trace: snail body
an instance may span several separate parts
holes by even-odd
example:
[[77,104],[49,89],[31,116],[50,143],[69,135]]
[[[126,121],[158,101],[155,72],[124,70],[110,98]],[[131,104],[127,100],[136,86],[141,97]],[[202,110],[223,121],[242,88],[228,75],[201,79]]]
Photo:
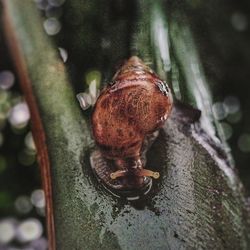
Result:
[[[144,168],[142,159],[143,147],[145,140],[162,126],[170,114],[172,107],[172,96],[166,83],[161,80],[158,76],[137,57],[133,56],[120,68],[113,78],[111,83],[103,89],[95,104],[91,119],[93,136],[100,151],[99,157],[103,157],[107,162],[101,172],[107,172],[103,181],[112,183],[112,180],[118,182],[120,188],[137,188],[143,185],[146,177],[159,178],[159,173]],[[93,167],[95,170],[95,162]]]

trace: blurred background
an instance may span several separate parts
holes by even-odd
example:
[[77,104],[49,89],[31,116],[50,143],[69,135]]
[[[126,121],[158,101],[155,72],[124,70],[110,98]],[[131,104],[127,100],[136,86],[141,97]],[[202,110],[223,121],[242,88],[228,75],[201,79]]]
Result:
[[[245,187],[246,195],[250,194],[250,41],[250,2],[246,0],[213,0],[207,1],[195,0],[175,1],[175,5],[182,4],[189,20],[205,73],[211,88],[213,99],[213,113],[224,129],[225,137],[231,149],[236,168]],[[30,117],[29,110],[20,89],[18,80],[1,31],[0,38],[0,52],[1,56],[0,67],[0,233],[0,250],[7,249],[33,249],[38,250],[47,249],[47,244],[45,228],[45,215],[44,211],[45,203],[39,172],[39,167],[36,160],[36,150],[30,129]],[[82,9],[77,10],[81,13],[78,17],[71,14],[71,8],[75,7],[70,0],[33,0],[44,19],[43,24],[44,30],[54,41],[58,48],[58,52],[69,71],[75,88],[77,92],[86,90],[94,78],[97,86],[99,86],[101,79],[108,79],[109,75],[103,75],[103,69],[109,60],[105,54],[112,47],[107,35],[108,23],[102,23],[101,15],[107,17],[114,27],[123,26],[132,11],[132,1],[83,1]],[[126,55],[119,53],[117,61],[125,59]],[[171,1],[167,2],[171,6]]]

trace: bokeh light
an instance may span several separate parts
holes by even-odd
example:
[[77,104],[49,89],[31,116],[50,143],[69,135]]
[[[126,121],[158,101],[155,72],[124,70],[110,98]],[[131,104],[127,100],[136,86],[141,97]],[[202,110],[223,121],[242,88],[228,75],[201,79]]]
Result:
[[16,231],[14,223],[12,219],[5,219],[1,221],[0,222],[0,247],[2,243],[3,244],[6,244],[10,242],[15,236],[15,231]]
[[88,93],[82,92],[84,93],[81,93],[77,94],[77,98],[79,102],[82,109],[84,110],[88,109],[91,105],[92,102],[91,97]]
[[40,221],[34,218],[30,218],[20,223],[17,229],[17,235],[16,233],[17,239],[21,242],[28,242],[40,238],[43,232],[43,228]]
[[47,250],[48,248],[48,244],[47,240],[43,237],[40,238],[35,240],[34,240],[28,245],[28,249],[31,248],[29,249],[36,250]]
[[9,117],[9,121],[13,127],[17,128],[21,128],[25,126],[26,126],[30,118],[30,115],[28,107],[26,103],[24,102],[22,102],[17,104],[11,109]]
[[240,109],[240,102],[238,98],[234,96],[227,96],[224,100],[223,104],[228,114],[233,114],[239,111]]
[[241,134],[238,140],[238,144],[239,148],[242,152],[249,153],[250,151],[250,134],[247,133],[243,133],[242,136]]
[[5,70],[6,71],[1,71],[0,74],[0,89],[5,90],[6,90],[10,88],[14,85],[15,78],[13,73],[11,71]]
[[221,120],[225,118],[226,118],[227,114],[224,104],[221,102],[217,102],[213,104],[212,109],[215,119],[220,120]]
[[34,190],[31,195],[31,201],[34,206],[38,208],[44,208],[45,206],[45,198],[44,191],[40,189],[36,189],[38,190]]
[[61,24],[59,20],[53,17],[51,17],[45,20],[43,25],[45,30],[48,35],[55,35],[59,33],[61,29]]
[[26,214],[30,212],[31,211],[33,207],[31,203],[30,198],[27,196],[20,196],[16,199],[15,203],[15,207],[18,212],[18,213],[22,214]]
[[248,27],[248,21],[246,15],[242,14],[244,13],[238,12],[236,12],[232,14],[231,18],[231,22],[234,29],[238,31],[245,31]]

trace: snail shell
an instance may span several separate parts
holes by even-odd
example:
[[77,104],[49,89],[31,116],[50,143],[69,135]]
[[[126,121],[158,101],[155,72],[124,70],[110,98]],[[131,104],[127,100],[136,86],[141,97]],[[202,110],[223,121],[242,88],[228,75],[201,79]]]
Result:
[[117,170],[115,174],[111,173],[111,178],[113,179],[125,177],[130,180],[134,178],[134,184],[128,185],[142,185],[144,176],[159,177],[158,173],[144,169],[141,159],[143,143],[146,137],[152,134],[162,126],[171,112],[173,100],[170,90],[166,83],[160,79],[157,75],[136,56],[132,56],[118,71],[113,78],[110,84],[102,91],[95,104],[91,119],[93,135],[103,157],[108,160],[113,160],[115,166],[112,166],[113,170]]

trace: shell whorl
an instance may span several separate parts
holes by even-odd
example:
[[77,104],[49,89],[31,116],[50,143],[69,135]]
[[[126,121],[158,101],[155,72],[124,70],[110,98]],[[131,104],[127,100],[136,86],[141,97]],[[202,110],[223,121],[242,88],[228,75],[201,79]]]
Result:
[[137,57],[133,56],[126,62],[121,67],[114,76],[111,82],[101,93],[95,105],[92,115],[92,128],[94,137],[97,144],[103,153],[108,158],[113,158],[132,157],[140,154],[144,138],[155,131],[162,126],[164,122],[170,114],[172,106],[172,96],[170,90],[165,82],[160,79],[156,74]]

